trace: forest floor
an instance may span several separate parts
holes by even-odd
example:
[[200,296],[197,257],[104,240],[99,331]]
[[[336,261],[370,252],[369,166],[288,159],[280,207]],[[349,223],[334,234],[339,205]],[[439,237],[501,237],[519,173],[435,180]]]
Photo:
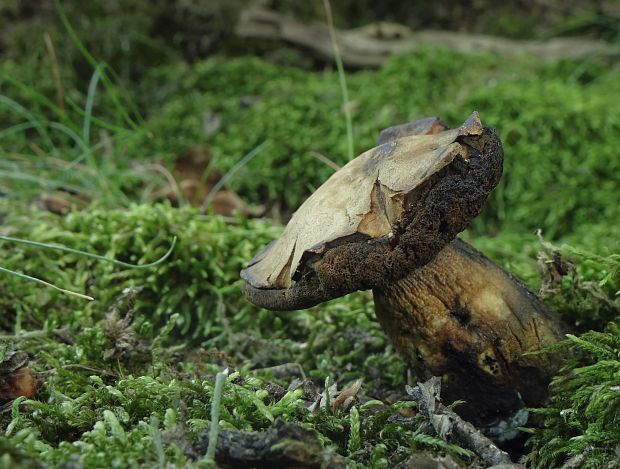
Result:
[[[274,312],[255,307],[243,297],[239,272],[261,247],[277,237],[291,214],[335,169],[348,161],[346,128],[338,73],[330,68],[309,70],[249,56],[172,60],[140,71],[139,80],[105,65],[81,41],[69,22],[59,23],[74,51],[61,50],[49,35],[36,55],[0,61],[0,232],[4,253],[0,266],[94,298],[90,301],[2,271],[0,298],[0,467],[195,467],[244,464],[249,467],[414,467],[486,467],[481,458],[461,443],[432,434],[404,385],[417,383],[379,326],[370,292],[358,292],[304,311]],[[510,57],[488,53],[465,54],[431,46],[388,59],[379,69],[346,71],[355,155],[373,146],[381,129],[421,117],[438,116],[456,126],[476,109],[485,123],[496,128],[505,146],[504,176],[464,238],[523,281],[572,328],[563,346],[572,351],[555,380],[548,405],[537,410],[510,456],[532,467],[619,467],[620,451],[620,180],[620,69],[612,57],[545,61],[529,56]],[[62,246],[143,267],[138,268],[24,243],[19,240]],[[567,270],[553,273],[547,267],[561,261]]]

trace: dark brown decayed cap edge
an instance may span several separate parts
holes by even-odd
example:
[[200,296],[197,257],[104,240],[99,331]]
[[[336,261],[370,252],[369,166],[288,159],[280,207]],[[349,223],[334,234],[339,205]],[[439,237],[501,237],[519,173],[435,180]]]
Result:
[[[499,180],[503,158],[501,142],[493,129],[484,127],[481,135],[459,139],[461,143],[480,147],[479,165],[470,182],[461,177],[463,183],[455,186],[454,182],[444,185],[455,192],[448,199],[454,199],[456,205],[462,198],[475,197],[471,210],[467,210],[469,218],[458,224],[451,232],[437,235],[428,246],[415,235],[409,237],[417,241],[416,248],[428,249],[426,253],[406,262],[405,268],[401,266],[395,270],[397,274],[388,271],[380,272],[371,281],[353,282],[343,280],[342,284],[325,279],[319,272],[305,276],[285,289],[272,289],[256,288],[246,281],[243,290],[247,299],[255,305],[274,310],[292,310],[308,308],[328,300],[343,296],[356,290],[369,289],[380,285],[381,281],[391,281],[404,277],[407,268],[413,269],[425,264],[461,231],[466,228],[469,223],[479,212],[488,194]],[[448,127],[436,118],[422,120],[388,129],[382,132],[379,138],[379,143],[384,143],[394,138],[423,133],[433,133],[444,130]],[[390,268],[394,262],[394,256],[388,241],[368,240],[372,244],[360,242],[350,244],[363,245],[365,251],[374,256],[391,255],[392,259],[382,269]],[[348,246],[344,245],[325,252],[332,254],[338,250],[346,258]],[[424,222],[424,214],[415,221],[413,228]],[[436,186],[441,189],[443,180],[438,179]],[[482,145],[476,145],[474,139],[481,139]],[[420,232],[428,232],[428,227],[424,227]],[[459,197],[456,192],[462,192]],[[463,125],[468,125],[469,120]],[[439,197],[436,193],[435,200]]]

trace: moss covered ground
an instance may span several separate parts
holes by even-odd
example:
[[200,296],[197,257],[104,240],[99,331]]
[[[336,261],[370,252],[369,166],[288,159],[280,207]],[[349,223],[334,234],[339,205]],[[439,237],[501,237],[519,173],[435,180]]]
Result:
[[[255,308],[242,297],[238,272],[260,247],[276,237],[282,228],[275,221],[205,215],[184,204],[154,203],[152,193],[166,182],[137,165],[155,160],[171,169],[177,153],[199,144],[211,149],[213,168],[224,173],[264,141],[261,151],[227,183],[250,205],[277,206],[286,217],[334,170],[312,154],[320,153],[339,165],[347,162],[345,128],[337,75],[333,71],[311,72],[246,57],[169,63],[148,69],[137,83],[120,78],[101,65],[85,79],[66,72],[62,102],[56,99],[48,56],[9,60],[0,63],[0,235],[66,246],[140,265],[158,259],[178,239],[171,256],[153,269],[127,269],[93,259],[3,241],[2,267],[35,276],[95,297],[90,303],[5,274],[0,283],[0,356],[10,349],[26,352],[42,384],[36,395],[6,402],[0,414],[0,467],[199,467],[211,465],[202,444],[211,423],[217,372],[230,370],[218,404],[220,429],[238,431],[266,430],[280,421],[296,422],[317,432],[317,461],[337,453],[349,467],[393,467],[420,449],[449,454],[464,464],[476,462],[471,452],[420,432],[421,417],[414,417],[405,394],[406,368],[377,324],[370,295],[363,291],[302,312],[278,313]],[[563,278],[545,285],[544,298],[575,330],[564,346],[577,352],[554,381],[550,406],[539,410],[543,427],[529,430],[529,465],[540,468],[557,467],[580,453],[588,454],[581,467],[616,467],[620,448],[620,220],[620,74],[613,64],[600,60],[543,64],[533,58],[509,59],[487,55],[460,55],[433,48],[394,58],[379,70],[348,73],[356,154],[370,147],[382,128],[423,116],[437,115],[455,125],[476,109],[485,124],[496,127],[504,142],[506,161],[504,178],[465,237],[537,292],[545,279],[544,266],[557,257],[572,267]],[[334,382],[341,389],[361,378],[364,400],[351,408],[307,410],[321,388]],[[83,201],[80,209],[59,216],[41,208],[41,195],[61,190]],[[541,228],[544,242],[535,235]]]

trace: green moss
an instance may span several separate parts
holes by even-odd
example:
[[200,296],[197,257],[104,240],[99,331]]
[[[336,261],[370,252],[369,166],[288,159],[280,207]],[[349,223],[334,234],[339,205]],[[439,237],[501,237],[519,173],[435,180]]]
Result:
[[[229,182],[247,202],[278,202],[289,213],[333,171],[311,154],[316,150],[339,164],[346,163],[345,131],[337,78],[333,72],[310,73],[246,58],[225,61],[217,59],[154,68],[128,90],[118,89],[119,79],[90,93],[74,86],[81,79],[68,73],[65,113],[54,100],[54,82],[40,78],[40,60],[27,64],[6,60],[0,67],[11,80],[0,80],[0,92],[5,97],[0,108],[0,151],[7,155],[0,162],[0,216],[4,233],[37,241],[57,243],[135,263],[148,263],[165,253],[175,235],[179,240],[171,258],[153,270],[127,270],[76,256],[4,244],[2,265],[97,297],[91,304],[6,276],[0,284],[0,340],[32,354],[32,368],[44,374],[45,384],[34,399],[17,401],[0,419],[5,436],[0,438],[1,464],[35,464],[35,453],[47,465],[150,467],[163,462],[180,467],[196,463],[202,455],[192,454],[192,443],[209,424],[214,374],[226,366],[240,371],[227,383],[222,403],[221,424],[229,429],[258,430],[269,427],[277,417],[316,428],[325,445],[368,467],[392,467],[418,448],[430,448],[468,459],[462,450],[417,432],[421,420],[402,418],[402,402],[389,406],[361,405],[357,417],[346,412],[310,414],[299,392],[275,396],[268,367],[297,362],[316,385],[329,377],[341,386],[362,377],[367,395],[381,399],[403,387],[405,368],[377,324],[370,295],[360,292],[306,311],[279,313],[257,309],[242,298],[238,272],[262,245],[277,237],[281,229],[263,221],[203,216],[192,209],[150,204],[154,177],[131,166],[134,161],[151,161],[155,155],[170,163],[176,153],[198,143],[208,144],[215,156],[214,167],[225,172],[250,150],[267,139],[266,149]],[[425,115],[439,115],[455,125],[476,109],[486,124],[496,126],[505,143],[506,168],[503,180],[467,236],[474,244],[537,291],[540,287],[538,252],[574,265],[574,272],[546,290],[545,301],[581,332],[602,327],[617,316],[620,285],[618,207],[620,115],[608,97],[620,92],[617,71],[596,62],[543,65],[532,59],[509,60],[492,56],[467,56],[431,49],[392,58],[382,69],[348,75],[357,151],[370,148],[382,128]],[[614,418],[618,344],[616,327],[604,333],[588,333],[569,343],[588,352],[569,363],[556,384],[552,404],[544,412],[545,428],[533,436],[534,460],[540,468],[556,465],[592,444],[593,465],[608,461],[617,435],[603,427]],[[58,187],[96,200],[85,209],[60,218],[24,203]],[[127,119],[129,95],[137,96],[147,120]],[[221,127],[214,134],[203,131],[204,112],[221,117]],[[559,247],[541,244],[533,231],[538,228]],[[93,120],[84,119],[88,102],[94,107]],[[590,409],[583,396],[600,396]],[[292,379],[273,379],[286,388]]]
[[[28,452],[38,450],[41,460],[52,467],[74,461],[86,467],[146,467],[157,462],[160,456],[169,463],[181,467],[193,459],[186,454],[198,435],[208,427],[214,383],[208,379],[182,379],[171,377],[157,377],[147,373],[138,377],[128,376],[117,380],[103,379],[96,375],[88,377],[82,372],[83,377],[56,375],[48,380],[47,386],[53,390],[46,402],[30,400],[22,402],[19,411],[15,410],[6,436]],[[255,378],[246,379],[242,385],[236,384],[234,375],[229,378],[220,407],[221,426],[229,429],[248,430],[265,428],[277,418],[289,419],[303,413],[299,392],[291,392],[275,402],[265,402],[266,391],[258,391],[263,382]],[[82,379],[82,386],[73,392],[66,391],[64,383]],[[156,438],[163,440],[164,445],[158,449]]]
[[[484,118],[497,127],[504,143],[506,154],[505,175],[485,212],[486,220],[512,224],[529,229],[543,228],[546,235],[555,238],[568,234],[597,220],[611,220],[617,217],[615,204],[610,203],[609,196],[620,184],[616,178],[619,168],[615,152],[609,144],[620,129],[620,114],[607,100],[610,84],[584,86],[574,83],[567,83],[565,78],[542,76],[509,80],[477,90],[466,99],[462,106],[480,109]],[[562,204],[555,204],[551,200],[561,200]]]
[[[380,71],[351,74],[348,78],[351,99],[355,102],[353,117],[357,153],[371,147],[380,129],[421,116],[439,115],[456,126],[473,110],[479,110],[484,122],[497,128],[504,141],[506,160],[505,176],[473,228],[486,232],[500,227],[523,230],[542,228],[547,236],[557,239],[597,220],[610,220],[618,217],[618,205],[610,202],[610,195],[620,183],[618,161],[614,153],[620,131],[620,114],[617,108],[609,105],[608,95],[619,93],[617,74],[610,72],[608,76],[595,66],[579,71],[576,64],[544,65],[524,61],[517,64],[485,56],[461,56],[436,49],[393,58]],[[212,146],[216,168],[226,171],[246,153],[266,139],[270,141],[268,148],[233,179],[232,186],[250,200],[278,199],[291,211],[333,171],[311,155],[314,150],[341,164],[347,162],[344,123],[335,74],[310,75],[297,70],[262,63],[254,59],[240,59],[223,63],[208,60],[180,73],[188,76],[168,98],[168,103],[147,124],[151,138],[135,143],[140,148],[154,148],[170,155],[198,141]],[[202,116],[206,110],[221,115],[222,127],[215,134],[207,135],[202,132]],[[585,85],[574,79],[580,76],[585,79],[585,70],[600,78]],[[286,191],[289,180],[295,180],[299,191]],[[169,82],[171,78],[158,77],[159,83]]]
[[[402,386],[403,364],[392,352],[375,321],[371,300],[363,292],[304,312],[277,314],[256,309],[242,300],[236,272],[259,246],[279,233],[263,223],[239,219],[233,226],[218,217],[201,217],[190,209],[175,209],[164,205],[138,206],[122,211],[91,209],[62,218],[36,210],[21,213],[4,205],[3,220],[13,234],[39,241],[56,242],[138,263],[153,260],[166,250],[174,233],[180,238],[171,259],[154,270],[126,270],[70,255],[45,252],[22,246],[12,247],[2,265],[38,275],[95,295],[98,300],[87,304],[8,277],[2,285],[5,332],[22,332],[4,339],[33,354],[35,369],[49,373],[36,400],[21,402],[5,422],[8,440],[27,454],[37,450],[50,465],[74,461],[91,467],[116,453],[124,456],[113,463],[118,467],[147,466],[159,460],[154,435],[162,434],[164,460],[179,465],[192,463],[188,446],[208,424],[213,383],[211,377],[224,363],[233,362],[245,369],[291,362],[300,363],[308,375],[321,379],[328,375],[342,384],[363,376],[367,393],[374,396]],[[303,421],[319,430],[328,443],[347,455],[350,416],[346,414],[311,416],[296,393],[273,401],[263,380],[244,374],[231,380],[223,396],[222,418],[224,427],[241,430],[255,430],[268,427],[275,417]],[[394,419],[395,408],[362,407],[359,422],[360,442],[354,458],[365,464],[395,464],[401,459],[403,448],[431,448],[464,457],[465,452],[416,432],[420,422]],[[535,236],[507,236],[473,240],[475,244],[536,284],[533,255],[541,248]],[[131,306],[116,299],[128,287],[141,288],[132,307],[131,352],[123,353],[118,334],[111,334],[109,310],[115,304],[121,318]],[[607,278],[610,294],[618,287],[617,260],[576,258],[585,280]],[[548,420],[545,436],[560,431],[555,420]],[[197,344],[218,349],[218,353],[195,352]],[[562,285],[553,298],[570,298]],[[386,446],[381,456],[371,449],[380,443]],[[582,312],[591,307],[578,304],[574,311]],[[20,452],[4,457],[21,458]],[[69,343],[58,340],[69,336]]]
[[611,323],[604,332],[589,332],[580,337],[570,336],[563,346],[571,350],[576,355],[564,368],[552,385],[552,397],[549,407],[537,410],[544,420],[544,428],[535,431],[529,443],[532,447],[531,460],[536,468],[558,467],[571,458],[583,454],[587,455],[579,466],[585,468],[618,467],[618,443],[620,439],[620,370],[619,352],[620,348],[620,329],[617,324]]
[[[341,384],[362,377],[369,392],[379,396],[403,386],[404,364],[394,355],[373,316],[372,301],[362,293],[303,312],[277,314],[257,309],[244,300],[239,289],[238,270],[258,248],[280,231],[262,223],[240,219],[232,224],[219,217],[201,217],[193,210],[164,206],[137,206],[121,211],[91,209],[62,218],[37,210],[17,211],[3,204],[2,217],[11,234],[43,242],[58,243],[136,263],[148,262],[166,250],[174,234],[179,238],[170,260],[150,270],[126,270],[70,255],[44,251],[19,245],[7,250],[2,266],[36,275],[67,287],[93,294],[97,299],[89,304],[7,276],[2,283],[3,335],[1,340],[33,355],[32,367],[46,376],[36,399],[16,402],[12,413],[1,416],[7,438],[28,454],[38,450],[44,462],[53,465],[74,461],[90,467],[110,458],[116,467],[148,466],[160,457],[154,451],[154,432],[178,437],[163,438],[164,459],[181,467],[194,457],[188,447],[198,433],[208,428],[214,373],[224,365],[246,370],[291,362],[300,364],[308,375],[321,380],[328,375]],[[245,372],[230,379],[222,399],[221,417],[224,428],[256,431],[270,426],[276,418],[299,420],[315,427],[322,420],[308,415],[299,390],[274,399],[266,382]],[[346,438],[348,415],[340,415],[341,437]],[[129,288],[136,292],[134,301],[121,292]],[[127,313],[133,317],[129,323],[121,324]],[[171,428],[170,420],[184,428]],[[330,446],[336,434],[325,439]]]
[[[130,125],[110,98],[113,89],[101,89],[94,95],[94,115],[104,120],[92,120],[90,134],[96,141],[85,142],[82,115],[88,99],[78,94],[75,109],[63,115],[32,86],[5,84],[0,90],[36,116],[34,131],[14,129],[2,146],[9,154],[34,143],[52,156],[87,161],[97,172],[69,173],[47,161],[26,156],[4,163],[0,181],[12,188],[17,184],[16,171],[39,175],[20,186],[20,194],[46,187],[68,187],[116,205],[149,198],[149,175],[132,169],[127,159],[146,160],[156,157],[170,162],[177,153],[196,144],[208,144],[214,156],[213,168],[226,172],[246,154],[264,141],[269,142],[261,153],[233,177],[228,184],[250,202],[278,201],[287,212],[294,210],[333,170],[312,155],[317,151],[341,165],[346,163],[345,126],[336,74],[331,72],[317,74],[265,63],[257,59],[237,59],[224,62],[214,59],[187,66],[179,65],[156,69],[132,91],[134,95],[149,96],[149,120],[136,130],[122,130]],[[504,229],[522,232],[541,228],[550,239],[560,239],[579,230],[583,236],[597,222],[619,217],[619,208],[609,197],[620,184],[618,160],[614,155],[620,133],[620,112],[607,98],[620,92],[617,72],[593,62],[585,64],[567,61],[547,66],[526,58],[512,61],[490,56],[467,56],[434,49],[392,58],[381,70],[349,74],[348,81],[352,105],[356,153],[372,147],[380,129],[421,116],[439,115],[455,126],[474,110],[479,110],[484,122],[497,128],[504,141],[506,158],[505,175],[472,230],[487,233]],[[23,123],[25,116],[6,106],[1,107],[6,125]],[[205,133],[203,121],[206,115],[217,115],[222,123],[215,132]],[[103,126],[111,126],[112,138],[101,140]],[[21,69],[7,63],[8,74]],[[296,184],[296,191],[287,190],[292,179]],[[74,139],[56,124],[73,131]]]

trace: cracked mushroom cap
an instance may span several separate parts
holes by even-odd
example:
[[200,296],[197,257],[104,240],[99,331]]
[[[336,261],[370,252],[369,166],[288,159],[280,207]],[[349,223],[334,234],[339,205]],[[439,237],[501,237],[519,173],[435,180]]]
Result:
[[[437,119],[419,120],[415,129],[404,126],[390,128],[381,134],[378,146],[363,153],[336,172],[305,201],[294,214],[280,237],[263,248],[240,274],[246,283],[244,293],[253,304],[274,310],[303,309],[357,290],[379,288],[386,283],[401,279],[414,269],[427,263],[479,213],[488,194],[497,184],[502,173],[503,153],[501,143],[494,129],[482,126],[478,114],[474,112],[460,128],[449,130]],[[418,135],[401,136],[414,132]]]

